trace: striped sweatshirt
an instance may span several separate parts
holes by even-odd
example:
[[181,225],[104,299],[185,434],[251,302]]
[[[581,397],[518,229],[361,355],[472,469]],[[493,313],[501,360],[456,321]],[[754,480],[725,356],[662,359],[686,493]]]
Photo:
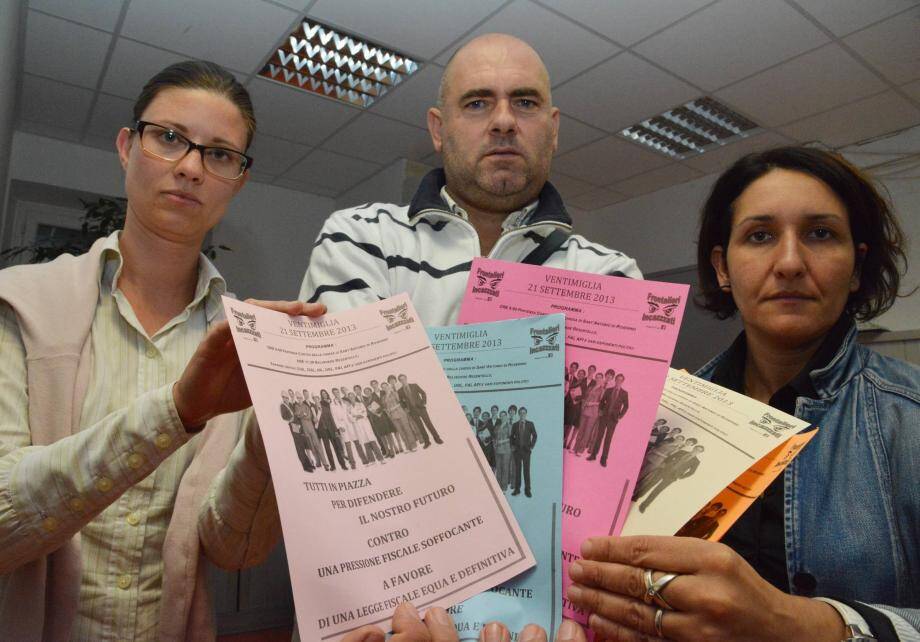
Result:
[[[322,301],[332,313],[405,292],[409,294],[425,325],[448,325],[456,322],[473,257],[481,256],[479,236],[461,209],[447,203],[442,192],[445,182],[444,170],[436,169],[426,175],[408,207],[375,202],[335,212],[327,219],[314,245],[309,266],[301,286],[300,299],[310,302]],[[549,182],[541,190],[537,205],[509,215],[503,225],[503,232],[488,257],[514,262],[521,261],[556,228],[571,232],[572,223],[559,194]],[[602,274],[612,274],[642,278],[634,259],[573,234],[544,262],[544,266]]]

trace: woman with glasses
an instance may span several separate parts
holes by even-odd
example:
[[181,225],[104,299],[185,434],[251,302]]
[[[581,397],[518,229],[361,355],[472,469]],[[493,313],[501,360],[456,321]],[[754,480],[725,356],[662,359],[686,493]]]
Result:
[[817,425],[820,431],[717,544],[685,537],[591,538],[582,547],[583,560],[570,566],[569,600],[591,613],[590,626],[605,639],[723,640],[813,642],[920,640],[920,427],[920,368],[872,351],[858,343],[856,320],[870,320],[893,306],[905,264],[904,238],[892,210],[870,179],[838,155],[812,148],[784,147],[751,154],[739,160],[717,180],[703,210],[698,246],[699,280],[705,306],[722,319],[739,313],[745,329],[729,349],[702,368],[698,375]]
[[[214,638],[204,557],[225,568],[239,568],[264,559],[281,534],[263,446],[251,414],[236,413],[250,403],[220,305],[225,281],[200,251],[205,235],[220,221],[233,197],[245,184],[253,160],[246,155],[256,124],[248,92],[226,70],[207,62],[183,62],[164,69],[145,85],[134,107],[133,126],[119,131],[115,145],[126,176],[127,213],[124,229],[96,242],[86,255],[62,257],[45,265],[15,267],[0,272],[0,640],[72,639],[205,640]],[[323,308],[296,304],[271,306],[289,313],[318,314]]]

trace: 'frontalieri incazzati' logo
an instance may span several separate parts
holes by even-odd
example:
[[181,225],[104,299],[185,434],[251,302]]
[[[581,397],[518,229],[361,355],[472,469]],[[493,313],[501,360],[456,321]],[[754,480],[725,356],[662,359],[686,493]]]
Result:
[[392,308],[379,310],[380,315],[386,320],[386,329],[390,330],[403,325],[407,325],[415,321],[410,314],[408,307],[408,303],[404,303]]
[[557,341],[560,330],[560,324],[540,329],[536,328],[530,328],[530,335],[534,345],[530,349],[530,354],[542,352],[556,352],[560,350],[560,346]]
[[256,328],[256,318],[255,314],[242,312],[232,308],[231,311],[236,320],[236,331],[238,332],[252,335],[258,338],[261,338],[261,334]]
[[651,321],[675,325],[676,323],[676,313],[682,297],[674,296],[661,297],[649,293],[647,296],[648,312],[642,315],[642,321]]
[[751,420],[750,425],[760,429],[775,437],[781,436],[784,431],[792,429],[794,424],[768,412],[763,414],[761,418],[755,422]]
[[499,297],[499,292],[498,288],[504,276],[504,271],[489,272],[477,267],[477,271],[475,275],[476,283],[472,289],[473,294],[487,294],[494,297]]

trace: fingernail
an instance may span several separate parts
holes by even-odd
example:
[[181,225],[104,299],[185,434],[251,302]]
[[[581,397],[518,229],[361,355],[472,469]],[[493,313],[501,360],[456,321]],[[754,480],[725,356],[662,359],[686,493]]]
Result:
[[499,624],[495,622],[487,624],[482,633],[480,638],[482,642],[502,642],[503,638],[503,627]]
[[411,602],[403,602],[400,607],[407,611],[412,616],[417,619],[420,619],[418,611]]
[[521,631],[517,638],[518,642],[534,642],[546,640],[544,631],[538,626],[534,624],[529,624]]
[[569,568],[569,575],[573,580],[577,581],[581,579],[583,575],[584,571],[583,567],[580,563],[576,562],[571,564]]
[[563,620],[563,622],[559,629],[557,636],[557,641],[562,642],[572,640],[576,640],[579,633],[579,625],[571,620]]
[[577,601],[581,599],[583,593],[582,589],[578,586],[573,584],[568,587],[566,594],[569,599],[573,601]]
[[453,626],[453,623],[447,611],[440,607],[432,607],[427,611],[426,616],[430,616],[437,624],[445,626]]
[[590,540],[585,540],[581,546],[581,553],[582,557],[589,558],[591,555],[593,546]]

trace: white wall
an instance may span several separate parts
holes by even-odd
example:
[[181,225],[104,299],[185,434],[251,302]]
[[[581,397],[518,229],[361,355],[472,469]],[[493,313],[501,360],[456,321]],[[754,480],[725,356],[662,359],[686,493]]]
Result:
[[[233,291],[242,297],[289,299],[297,296],[313,243],[325,218],[333,209],[333,199],[250,181],[231,204],[223,221],[214,231],[212,243],[230,246],[233,252],[220,252],[216,263]],[[124,190],[121,166],[115,153],[17,131],[13,140],[10,171],[12,179],[45,184],[73,190],[111,196],[124,196]]]
[[403,159],[398,159],[340,196],[336,200],[336,209],[344,209],[370,202],[392,203],[401,204],[403,183],[405,179],[407,161]]
[[[591,213],[573,213],[577,231],[592,240],[624,252],[636,259],[643,273],[647,274],[696,264],[696,242],[699,211],[717,175],[713,174],[696,180],[615,204]],[[890,178],[881,182],[889,191],[896,212],[908,238],[908,273],[902,281],[902,292],[908,292],[920,283],[920,182],[915,178],[896,179]],[[876,319],[875,323],[894,331],[920,329],[920,291],[910,297],[899,299],[890,311]]]
[[618,203],[590,213],[573,212],[576,231],[591,240],[623,252],[636,259],[643,273],[647,274],[696,264],[695,243],[698,212],[716,176],[708,176],[699,179]]
[[333,199],[254,182],[250,182],[237,196],[213,236],[213,243],[226,245],[233,248],[234,252],[221,252],[216,263],[233,291],[242,298],[292,299],[297,297],[312,247],[325,219],[333,210]]

